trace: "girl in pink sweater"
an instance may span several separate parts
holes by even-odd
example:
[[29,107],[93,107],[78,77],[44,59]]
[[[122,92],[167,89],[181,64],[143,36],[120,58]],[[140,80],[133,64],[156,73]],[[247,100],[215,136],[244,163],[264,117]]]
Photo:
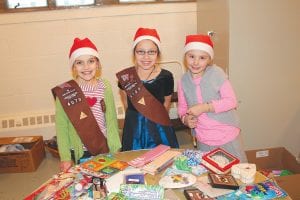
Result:
[[184,60],[187,70],[187,71],[182,77],[178,84],[178,113],[183,123],[191,129],[193,134],[196,138],[198,148],[202,151],[210,151],[218,147],[223,149],[240,159],[241,162],[248,162],[242,145],[238,118],[236,113],[237,101],[234,91],[224,71],[219,67],[212,64],[212,62],[214,55],[213,44],[209,36],[205,35],[187,35],[184,50]]

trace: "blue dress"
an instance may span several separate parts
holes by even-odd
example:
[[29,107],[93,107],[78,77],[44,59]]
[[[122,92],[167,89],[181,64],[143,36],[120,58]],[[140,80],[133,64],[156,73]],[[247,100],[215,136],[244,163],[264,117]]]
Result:
[[[131,102],[129,98],[127,98],[128,106],[125,116],[124,126],[122,140],[122,151],[134,150],[143,149],[150,149],[155,147],[160,144],[164,144],[172,147],[173,148],[177,148],[179,147],[174,128],[171,126],[166,126],[158,124],[148,119],[136,110]],[[159,75],[154,79],[147,81],[143,82],[144,85],[149,92],[157,99],[163,104],[164,102],[164,97],[172,94],[174,90],[174,81],[172,73],[164,69],[162,69]]]

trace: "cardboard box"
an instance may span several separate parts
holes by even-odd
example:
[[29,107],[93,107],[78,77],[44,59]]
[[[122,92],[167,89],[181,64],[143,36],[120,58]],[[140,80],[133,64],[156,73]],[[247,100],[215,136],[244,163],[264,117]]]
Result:
[[280,176],[274,177],[279,186],[287,192],[292,199],[300,199],[300,192],[299,188],[300,182],[300,163],[297,162],[296,157],[291,154],[286,148],[282,147],[278,147],[274,148],[260,149],[254,150],[250,150],[246,151],[247,158],[249,163],[253,163],[257,165],[257,170],[281,170],[285,169],[290,171],[294,173],[294,175]]
[[11,144],[21,144],[25,149],[24,151],[6,152],[0,152],[0,173],[9,173],[30,172],[35,171],[43,160],[45,156],[45,151],[44,144],[42,136],[23,136],[21,137],[0,137],[0,145]]
[[296,174],[300,174],[300,163],[298,163],[296,159],[286,148],[282,147],[278,147],[274,148],[260,149],[254,150],[250,150],[246,151],[247,158],[249,163],[255,163],[257,167],[258,170],[262,169],[281,170],[286,169]]
[[296,175],[280,176],[275,178],[275,179],[279,186],[287,192],[291,198],[291,199],[296,200],[300,200],[300,193],[299,189],[300,181],[300,174],[294,174]]

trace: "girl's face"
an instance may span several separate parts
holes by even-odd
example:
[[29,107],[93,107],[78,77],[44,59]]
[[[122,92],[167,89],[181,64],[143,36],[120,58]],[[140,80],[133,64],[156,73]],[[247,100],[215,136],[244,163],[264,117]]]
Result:
[[198,50],[189,50],[185,55],[185,59],[187,67],[190,71],[192,73],[192,77],[194,78],[201,77],[203,74],[206,68],[211,61],[210,55],[204,51]]
[[157,61],[158,55],[158,49],[154,42],[150,40],[142,40],[136,45],[134,55],[136,63],[137,66],[147,70],[153,67]]
[[99,62],[97,58],[93,56],[89,55],[84,55],[77,57],[73,65],[73,69],[75,72],[77,76],[77,78],[80,81],[88,82],[93,80],[94,79],[96,74],[97,68],[99,68]]

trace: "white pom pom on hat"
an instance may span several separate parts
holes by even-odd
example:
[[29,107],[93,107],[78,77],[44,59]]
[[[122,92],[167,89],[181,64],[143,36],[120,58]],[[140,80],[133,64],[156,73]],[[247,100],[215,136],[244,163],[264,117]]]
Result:
[[160,38],[156,30],[157,29],[145,28],[140,27],[136,32],[136,33],[133,40],[133,48],[141,41],[147,39],[152,41],[157,45],[159,50],[160,50],[160,44],[161,46]]
[[89,38],[79,39],[80,38],[75,38],[72,46],[69,53],[69,63],[70,67],[72,67],[75,60],[77,58],[82,55],[91,55],[96,57],[100,60],[98,51],[96,47],[91,41]]
[[213,43],[209,35],[204,35],[198,34],[200,35],[190,35],[186,36],[186,40],[184,49],[184,53],[191,50],[201,50],[207,52],[210,56],[212,60],[214,57]]

